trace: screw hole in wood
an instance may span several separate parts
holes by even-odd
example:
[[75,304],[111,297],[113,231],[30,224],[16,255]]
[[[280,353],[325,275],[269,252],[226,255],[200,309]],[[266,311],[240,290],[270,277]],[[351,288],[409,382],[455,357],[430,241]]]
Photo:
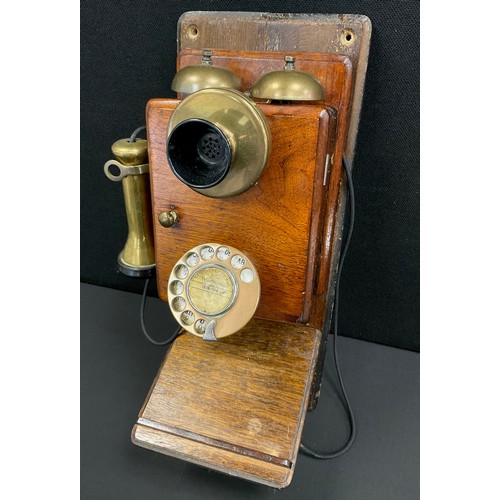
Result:
[[344,46],[348,47],[352,45],[355,41],[356,40],[356,36],[354,32],[350,29],[346,29],[342,31],[341,38],[341,44]]

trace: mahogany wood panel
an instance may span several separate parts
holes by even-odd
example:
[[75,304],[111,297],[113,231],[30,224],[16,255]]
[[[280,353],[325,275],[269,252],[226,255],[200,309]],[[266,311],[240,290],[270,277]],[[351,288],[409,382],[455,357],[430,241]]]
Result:
[[[329,145],[333,144],[332,162],[329,166],[330,172],[327,197],[318,208],[321,212],[321,232],[317,236],[317,247],[318,253],[315,259],[314,295],[306,294],[305,312],[309,312],[309,306],[313,307],[314,314],[303,316],[312,326],[323,327],[328,287],[330,276],[332,256],[336,242],[335,233],[337,208],[342,167],[342,155],[346,146],[352,87],[353,68],[350,59],[344,55],[309,52],[279,51],[242,51],[218,49],[213,51],[212,60],[215,66],[225,67],[236,73],[242,81],[242,91],[248,91],[259,77],[271,71],[282,69],[285,55],[294,55],[296,59],[295,67],[299,71],[305,71],[315,76],[321,83],[325,91],[325,103],[338,111],[337,128],[331,132],[322,146],[331,149]],[[201,57],[201,50],[187,49],[178,53],[177,64],[178,70],[186,66],[199,64]]]
[[277,487],[286,486],[291,478],[296,460],[321,333],[316,329],[299,324],[289,324],[255,318],[238,333],[217,342],[204,342],[192,335],[184,334],[177,339],[168,352],[142,409],[132,438],[136,444],[167,454],[187,459],[213,468]]
[[[317,105],[259,105],[268,119],[272,135],[272,149],[269,165],[256,186],[241,195],[223,199],[208,198],[188,188],[173,175],[166,158],[166,132],[170,116],[179,101],[170,99],[156,99],[148,102],[147,115],[150,171],[152,191],[156,258],[159,296],[167,301],[167,282],[174,264],[182,254],[191,248],[204,242],[227,243],[246,253],[259,271],[262,289],[261,300],[255,316],[282,321],[308,321],[312,300],[315,266],[324,224],[319,218],[329,185],[323,186],[326,154],[332,152],[333,143],[327,141],[335,129],[334,110]],[[157,219],[158,213],[173,208],[179,212],[180,221],[171,228],[162,228]]]

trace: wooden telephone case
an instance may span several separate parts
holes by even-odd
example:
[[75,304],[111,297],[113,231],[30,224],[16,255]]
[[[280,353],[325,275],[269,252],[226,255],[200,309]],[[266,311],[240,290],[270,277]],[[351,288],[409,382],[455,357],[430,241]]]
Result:
[[[146,109],[158,288],[160,298],[167,300],[167,283],[173,266],[184,252],[204,242],[227,243],[245,252],[258,270],[261,282],[261,299],[254,318],[240,332],[216,342],[207,342],[186,333],[178,337],[167,353],[132,431],[132,440],[137,445],[253,481],[280,488],[289,484],[293,475],[306,411],[313,405],[319,391],[319,382],[315,377],[326,342],[324,327],[332,262],[332,243],[342,176],[342,156],[346,141],[352,70],[350,58],[334,54],[213,50],[213,65],[229,68],[241,77],[244,92],[263,74],[282,68],[284,55],[296,55],[296,69],[312,73],[325,88],[325,101],[320,103],[258,104],[268,121],[273,139],[269,164],[257,184],[242,194],[226,198],[209,198],[187,187],[174,176],[167,162],[166,141],[169,119],[180,101],[176,99],[152,99]],[[177,62],[178,69],[199,63],[200,50],[180,51]],[[169,229],[158,222],[158,214],[173,209],[179,214],[179,221]]]

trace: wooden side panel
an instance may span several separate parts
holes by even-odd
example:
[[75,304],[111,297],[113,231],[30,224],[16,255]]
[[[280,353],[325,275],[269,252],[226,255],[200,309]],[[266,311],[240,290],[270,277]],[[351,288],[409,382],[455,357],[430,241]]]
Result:
[[167,454],[183,458],[229,473],[238,473],[250,479],[277,487],[286,486],[294,468],[321,334],[318,330],[299,324],[289,324],[254,318],[246,327],[236,334],[218,342],[209,343],[187,334],[181,335],[171,347],[142,409],[133,436],[134,443]]
[[[169,117],[179,101],[168,99],[150,101],[147,110],[150,173],[152,184],[156,258],[159,296],[167,300],[167,284],[170,273],[176,261],[185,251],[203,242],[227,243],[246,253],[259,271],[262,288],[261,301],[256,313],[257,317],[290,322],[309,320],[315,270],[313,265],[321,238],[316,234],[324,228],[320,221],[321,204],[313,201],[325,198],[324,171],[328,149],[325,140],[335,128],[334,111],[321,106],[311,105],[300,106],[260,105],[268,120],[272,134],[272,151],[269,165],[256,186],[241,195],[223,199],[208,198],[192,190],[176,179],[168,165],[166,157],[166,133]],[[158,213],[175,207],[181,218],[173,228],[162,228],[157,219]]]

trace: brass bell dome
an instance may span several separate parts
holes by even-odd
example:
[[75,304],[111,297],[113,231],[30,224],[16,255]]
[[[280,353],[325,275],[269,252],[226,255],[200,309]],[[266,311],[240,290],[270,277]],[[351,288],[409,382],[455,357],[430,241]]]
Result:
[[211,60],[212,52],[205,49],[202,53],[202,59],[201,64],[193,66],[187,66],[178,71],[173,79],[171,87],[173,91],[185,94],[190,94],[196,91],[207,88],[230,88],[238,90],[241,89],[241,82],[238,76],[231,71],[225,68],[213,66]]
[[312,75],[308,73],[295,70],[295,57],[291,56],[285,56],[285,69],[266,73],[256,82],[251,90],[251,97],[258,99],[292,101],[319,101],[324,100],[324,90],[320,82]]

